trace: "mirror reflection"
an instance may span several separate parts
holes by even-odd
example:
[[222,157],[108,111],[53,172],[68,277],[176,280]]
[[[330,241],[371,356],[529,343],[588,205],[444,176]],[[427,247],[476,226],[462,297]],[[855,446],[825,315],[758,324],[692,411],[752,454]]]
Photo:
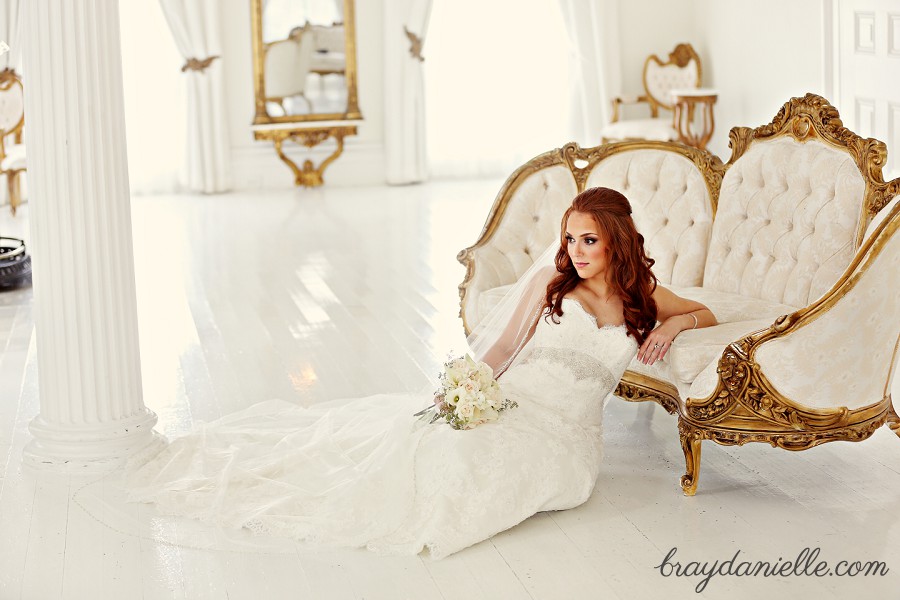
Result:
[[283,117],[347,112],[348,88],[346,77],[346,45],[344,19],[344,0],[262,0],[262,24],[264,63],[264,92],[266,113],[272,117]]

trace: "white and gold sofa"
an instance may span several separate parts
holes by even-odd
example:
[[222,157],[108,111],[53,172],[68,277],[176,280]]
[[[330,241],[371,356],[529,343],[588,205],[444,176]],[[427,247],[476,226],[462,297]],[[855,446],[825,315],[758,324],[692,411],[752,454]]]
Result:
[[725,165],[714,155],[672,142],[622,142],[584,149],[572,143],[534,158],[510,176],[498,194],[478,241],[458,254],[467,274],[460,287],[462,321],[468,333],[558,234],[561,216],[575,194],[589,186],[616,188],[628,197],[659,281],[679,294],[706,303],[718,318],[719,326],[680,333],[666,358],[650,368],[635,360],[626,372],[615,395],[630,401],[655,400],[676,416],[687,467],[680,484],[687,495],[696,493],[702,439],[729,445],[757,441],[796,451],[834,440],[863,440],[887,422],[900,436],[900,420],[891,405],[890,382],[900,343],[900,220],[900,179],[884,183],[885,144],[860,137],[843,127],[836,109],[821,97],[809,94],[788,101],[770,124],[753,129],[739,126],[730,132],[731,159]]

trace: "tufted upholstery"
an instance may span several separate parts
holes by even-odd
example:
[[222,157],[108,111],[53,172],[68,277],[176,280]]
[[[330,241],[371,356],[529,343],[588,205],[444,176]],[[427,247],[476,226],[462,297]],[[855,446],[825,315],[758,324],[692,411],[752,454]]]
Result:
[[864,181],[850,154],[816,141],[798,142],[791,138],[783,137],[755,144],[729,169],[723,179],[704,278],[704,287],[803,307],[825,292],[837,279],[849,263],[855,251],[855,241],[863,216],[861,198],[865,189]]
[[0,132],[9,132],[16,127],[22,119],[24,111],[24,99],[23,90],[20,85],[11,85],[7,90],[0,94]]
[[698,61],[691,59],[684,68],[671,64],[660,65],[652,61],[647,63],[645,73],[645,86],[648,93],[659,103],[671,110],[672,102],[669,92],[674,89],[694,88],[699,87],[700,78]]
[[[680,485],[687,496],[697,491],[701,442],[708,439],[724,445],[764,442],[794,451],[837,440],[860,441],[886,422],[900,435],[900,418],[890,403],[891,378],[900,358],[900,235],[900,179],[884,182],[879,171],[887,149],[880,141],[858,137],[843,127],[835,109],[824,98],[809,94],[789,100],[767,126],[731,129],[732,159],[725,166],[712,156],[669,142],[626,142],[582,150],[573,144],[556,151],[557,161],[587,161],[589,168],[574,164],[552,167],[559,172],[533,180],[566,185],[558,196],[538,187],[536,193],[551,198],[555,223],[574,192],[573,179],[585,187],[606,186],[622,191],[630,200],[649,255],[657,260],[654,270],[661,281],[680,296],[706,304],[720,322],[715,326],[678,333],[666,358],[651,366],[632,361],[617,392],[632,400],[654,399],[671,410],[670,398],[674,398],[686,470]],[[479,269],[493,274],[474,303],[467,292],[462,299],[464,317],[471,306],[487,314],[524,268],[525,260],[515,250],[510,257],[496,257],[502,268],[469,262],[465,252],[460,258],[470,268],[465,288]],[[500,244],[513,249],[529,239],[532,225],[523,215],[538,214],[542,196],[517,199],[523,206],[514,218],[522,233],[504,232]],[[488,233],[508,222],[506,196],[500,196],[475,251],[493,244]],[[555,154],[547,153],[520,170],[546,164]],[[867,224],[869,210],[891,199]],[[711,398],[721,384],[724,391]]]
[[508,206],[503,219],[488,242],[470,251],[476,257],[477,265],[467,289],[467,322],[474,327],[503,294],[495,292],[487,298],[481,298],[481,294],[517,280],[548,247],[553,240],[558,238],[560,218],[577,192],[575,183],[567,166],[557,165],[542,169],[527,176],[509,198]]
[[[895,198],[865,227],[866,181],[851,153],[811,135],[803,143],[788,135],[754,138],[723,172],[714,215],[708,183],[698,165],[675,144],[629,143],[602,147],[587,173],[560,163],[527,175],[507,200],[502,218],[495,219],[495,231],[470,251],[479,253],[465,299],[468,326],[473,326],[498,303],[508,288],[558,234],[559,217],[576,193],[575,178],[584,176],[584,187],[604,186],[619,190],[629,198],[658,279],[678,295],[706,304],[720,321],[716,327],[681,332],[666,358],[651,368],[634,361],[626,372],[673,384],[683,399],[707,397],[718,381],[717,366],[725,346],[772,325],[779,316],[797,313],[827,293],[846,271],[858,249],[857,238],[888,237],[881,229],[898,229],[900,197]],[[754,358],[780,392],[813,408],[845,406],[853,410],[881,400],[900,330],[900,293],[893,280],[900,271],[900,240],[890,240],[883,253],[855,285],[827,311],[827,318],[817,318],[760,346]],[[853,323],[853,339],[848,343],[848,323]]]
[[[683,286],[700,286],[713,217],[708,187],[696,166],[683,155],[673,151],[641,149],[620,152],[607,157],[595,164],[587,178],[586,187],[603,186],[621,191],[631,202],[637,227],[644,236],[648,253],[657,261],[654,270],[662,283]],[[558,235],[560,218],[577,192],[568,166],[558,165],[544,168],[527,176],[511,195],[503,218],[495,232],[487,242],[471,251],[477,258],[477,266],[467,289],[466,316],[469,327],[473,326],[499,302],[511,282],[523,274]]]
[[645,249],[656,262],[654,272],[662,283],[698,287],[701,283],[713,218],[708,189],[702,176],[693,163],[682,155],[667,151],[643,149],[617,153],[598,163],[587,179],[587,187],[604,186],[622,192],[631,202],[636,226],[645,239]]

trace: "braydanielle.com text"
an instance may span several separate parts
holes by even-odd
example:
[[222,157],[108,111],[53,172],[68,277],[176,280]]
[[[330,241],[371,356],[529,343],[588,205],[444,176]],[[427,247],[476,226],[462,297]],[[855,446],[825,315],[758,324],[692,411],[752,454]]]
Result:
[[695,588],[695,592],[702,593],[713,576],[756,576],[773,577],[806,576],[822,577],[827,576],[885,576],[890,571],[885,562],[878,561],[855,561],[841,560],[832,568],[826,560],[819,560],[820,549],[803,548],[794,561],[784,561],[780,556],[775,562],[739,560],[741,552],[740,548],[729,560],[708,562],[691,561],[684,564],[675,560],[678,547],[673,547],[667,554],[661,563],[655,567],[665,577],[673,576],[682,577],[703,577]]

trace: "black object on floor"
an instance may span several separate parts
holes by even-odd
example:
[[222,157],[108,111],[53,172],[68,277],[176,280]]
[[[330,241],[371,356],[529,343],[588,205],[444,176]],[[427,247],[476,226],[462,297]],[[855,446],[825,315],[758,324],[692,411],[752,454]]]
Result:
[[32,269],[31,264],[31,257],[27,254],[24,241],[16,238],[0,237],[0,291],[4,291],[25,286],[31,284]]

